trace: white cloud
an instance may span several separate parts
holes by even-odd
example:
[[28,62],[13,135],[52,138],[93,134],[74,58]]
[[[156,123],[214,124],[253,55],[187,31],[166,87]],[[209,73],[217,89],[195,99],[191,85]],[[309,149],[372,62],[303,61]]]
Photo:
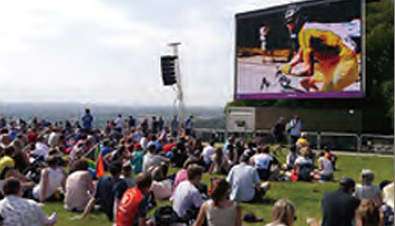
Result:
[[0,2],[0,98],[7,100],[52,101],[113,102],[148,104],[172,104],[175,95],[171,88],[161,86],[159,56],[172,51],[166,44],[173,41],[181,41],[180,52],[184,91],[187,104],[222,105],[232,98],[233,82],[234,14],[241,11],[252,10],[280,3],[274,0],[259,0],[231,1],[227,0],[175,1],[166,2],[150,1],[58,0],[14,0]]

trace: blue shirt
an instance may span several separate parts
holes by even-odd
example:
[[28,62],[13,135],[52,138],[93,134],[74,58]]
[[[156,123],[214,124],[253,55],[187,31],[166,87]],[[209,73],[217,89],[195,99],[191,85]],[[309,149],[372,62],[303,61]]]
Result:
[[82,128],[87,130],[91,130],[92,129],[92,125],[93,117],[91,114],[85,114],[82,118]]
[[302,124],[300,120],[297,123],[296,120],[293,120],[290,122],[291,126],[295,126],[292,128],[291,129],[289,134],[292,136],[300,136],[301,131],[302,127]]
[[185,128],[190,129],[192,128],[192,117],[191,119],[190,117],[186,119],[185,122]]
[[242,202],[247,202],[252,201],[255,195],[255,185],[260,184],[260,178],[255,168],[246,164],[247,163],[242,163],[237,165],[232,168],[228,175],[227,180],[231,185],[231,190],[230,199],[235,201]]

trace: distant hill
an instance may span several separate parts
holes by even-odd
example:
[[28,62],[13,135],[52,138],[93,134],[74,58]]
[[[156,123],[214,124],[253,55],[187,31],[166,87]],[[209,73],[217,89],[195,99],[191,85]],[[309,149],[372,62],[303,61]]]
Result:
[[[172,106],[165,107],[161,106],[124,106],[88,104],[88,105],[73,103],[56,104],[54,103],[2,103],[0,106],[0,115],[9,118],[15,119],[22,118],[28,121],[36,116],[40,119],[44,119],[52,121],[60,121],[69,120],[74,121],[79,120],[84,113],[84,108],[90,108],[95,119],[94,124],[95,127],[103,128],[105,125],[107,120],[112,120],[116,118],[117,114],[122,114],[124,118],[132,115],[139,120],[141,120],[146,117],[150,118],[154,115],[158,117],[163,116],[166,121],[170,121],[177,110]],[[193,112],[195,119],[194,123],[196,128],[224,128],[225,124],[224,115],[224,111],[222,107],[188,107],[185,113],[187,115]]]

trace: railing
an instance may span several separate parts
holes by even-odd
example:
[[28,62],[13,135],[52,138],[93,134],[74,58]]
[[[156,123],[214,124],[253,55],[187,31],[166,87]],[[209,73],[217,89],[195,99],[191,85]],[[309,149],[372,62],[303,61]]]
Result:
[[[307,139],[310,143],[311,147],[320,150],[327,147],[333,150],[357,152],[369,153],[392,154],[394,153],[394,135],[361,134],[361,135],[350,133],[328,132],[306,132]],[[248,141],[252,138],[254,133],[258,133],[262,138],[263,143],[270,144],[274,142],[270,130],[259,130],[252,132],[228,132],[223,129],[218,129],[196,128],[195,132],[197,136],[202,138],[204,141],[208,141],[215,137],[218,142],[225,142],[226,138],[231,135],[234,135]]]

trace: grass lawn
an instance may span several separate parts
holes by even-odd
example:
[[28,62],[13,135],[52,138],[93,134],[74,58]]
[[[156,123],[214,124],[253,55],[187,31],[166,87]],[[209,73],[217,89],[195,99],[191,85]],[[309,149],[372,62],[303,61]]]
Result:
[[[331,182],[323,184],[317,183],[293,182],[273,182],[271,188],[264,198],[263,203],[251,204],[241,204],[243,213],[252,212],[264,218],[264,223],[250,224],[242,223],[245,225],[264,225],[270,221],[271,209],[276,200],[283,198],[287,198],[293,202],[297,209],[297,217],[296,226],[306,225],[306,217],[312,217],[316,219],[321,219],[321,214],[320,201],[324,193],[337,189],[338,186],[336,182]],[[335,181],[344,176],[348,176],[354,178],[359,184],[359,174],[362,169],[370,169],[374,171],[376,178],[375,180],[376,184],[385,179],[393,181],[394,175],[394,158],[367,157],[345,156],[338,156],[337,167],[337,171],[335,171]],[[58,226],[83,226],[106,225],[111,225],[103,213],[91,213],[85,219],[79,220],[69,220],[72,216],[76,215],[65,210],[62,203],[46,203],[44,210],[48,215],[54,211],[58,213]],[[202,180],[207,184],[211,177],[218,176],[205,174]],[[169,201],[159,201],[158,206],[169,204]],[[178,169],[171,169],[171,173],[176,172]]]

